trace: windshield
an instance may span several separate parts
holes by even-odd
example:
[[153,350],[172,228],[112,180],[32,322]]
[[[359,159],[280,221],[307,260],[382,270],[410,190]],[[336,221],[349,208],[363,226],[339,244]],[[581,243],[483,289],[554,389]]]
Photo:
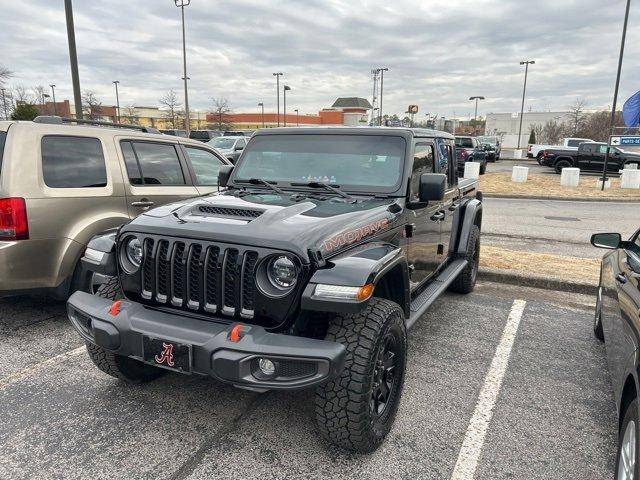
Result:
[[457,147],[466,148],[474,148],[473,142],[471,138],[467,137],[456,137],[455,140],[455,144]]
[[231,138],[219,137],[207,142],[215,148],[222,149],[232,149],[236,140],[235,138]]
[[498,140],[494,137],[478,137],[480,142],[484,144],[488,144],[494,146],[496,145],[497,141]]
[[258,178],[279,183],[321,182],[338,185],[343,189],[359,191],[379,191],[389,193],[395,191],[401,183],[406,145],[403,137],[368,135],[269,135],[254,137],[246,148],[234,175],[234,180]]

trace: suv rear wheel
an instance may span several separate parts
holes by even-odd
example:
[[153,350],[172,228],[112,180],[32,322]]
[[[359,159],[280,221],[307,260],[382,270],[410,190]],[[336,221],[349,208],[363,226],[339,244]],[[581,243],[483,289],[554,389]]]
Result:
[[326,339],[341,343],[347,348],[345,366],[339,377],[316,388],[315,400],[317,424],[322,435],[336,445],[359,452],[368,453],[377,449],[392,427],[400,401],[403,387],[406,362],[407,338],[403,310],[395,303],[384,299],[374,298],[360,314],[335,316],[330,323]]
[[[89,356],[95,365],[101,370],[111,376],[117,378],[126,382],[135,384],[148,382],[160,377],[166,372],[162,369],[151,366],[130,358],[113,353],[99,346],[87,342],[86,346]],[[112,300],[116,300],[123,297],[117,277],[105,277],[108,279],[98,289],[96,295],[100,297]]]

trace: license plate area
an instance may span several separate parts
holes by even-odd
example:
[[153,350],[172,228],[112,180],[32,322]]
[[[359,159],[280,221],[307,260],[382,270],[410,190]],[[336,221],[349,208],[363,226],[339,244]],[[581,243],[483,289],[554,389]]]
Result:
[[152,365],[181,373],[187,374],[191,374],[192,356],[192,346],[187,344],[183,344],[168,340],[143,336],[143,358],[144,362]]

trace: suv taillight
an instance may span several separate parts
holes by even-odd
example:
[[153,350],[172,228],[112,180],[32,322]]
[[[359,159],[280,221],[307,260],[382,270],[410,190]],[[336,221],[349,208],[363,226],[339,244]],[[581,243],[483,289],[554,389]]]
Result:
[[25,199],[21,198],[2,198],[0,201],[0,240],[21,240],[29,238],[29,232]]

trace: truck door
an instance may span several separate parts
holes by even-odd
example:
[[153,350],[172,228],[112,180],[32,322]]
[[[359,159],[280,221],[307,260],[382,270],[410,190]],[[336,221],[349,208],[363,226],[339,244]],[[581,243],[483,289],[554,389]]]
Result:
[[[429,277],[439,266],[438,255],[438,246],[440,242],[440,221],[444,218],[442,202],[431,202],[426,206],[415,207],[411,211],[409,223],[412,225],[408,251],[408,258],[410,266],[412,283],[420,283]],[[429,142],[418,142],[415,146],[414,160],[411,177],[410,194],[411,203],[417,204],[418,198],[420,176],[424,173],[434,173],[436,167],[434,161],[436,157],[434,144]]]
[[592,164],[596,159],[596,144],[588,144],[586,143],[579,146],[576,155],[576,166],[582,170],[587,170],[593,168]]
[[438,173],[442,173],[447,175],[447,187],[442,209],[445,217],[440,221],[441,235],[440,242],[438,246],[438,262],[441,263],[447,259],[450,242],[453,224],[454,215],[460,200],[459,191],[457,187],[457,171],[455,163],[453,143],[449,140],[437,139],[436,142],[439,159],[438,164]]

